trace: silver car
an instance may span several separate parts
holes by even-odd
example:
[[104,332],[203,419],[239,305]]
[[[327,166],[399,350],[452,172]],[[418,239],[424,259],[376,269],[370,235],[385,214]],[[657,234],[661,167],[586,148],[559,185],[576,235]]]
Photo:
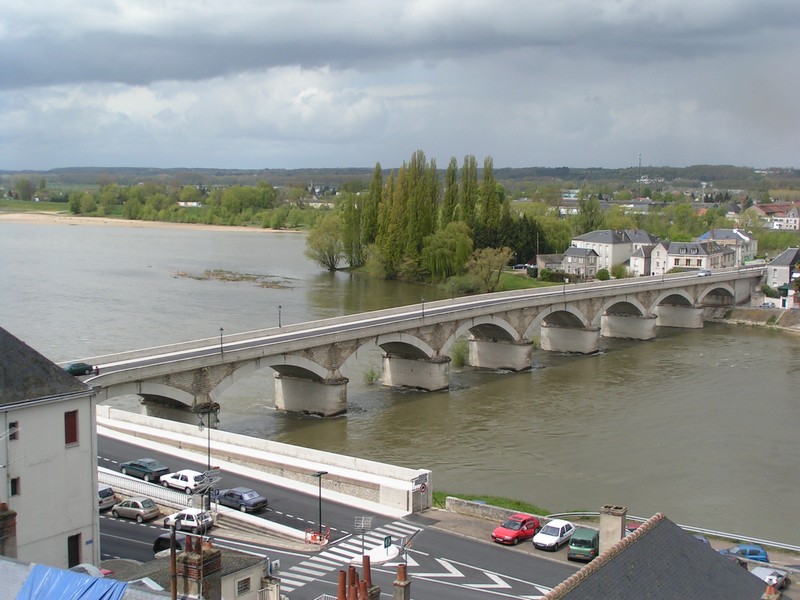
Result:
[[112,509],[112,515],[116,518],[125,518],[134,519],[139,523],[151,520],[161,515],[160,509],[152,499],[145,497],[134,497],[116,504]]

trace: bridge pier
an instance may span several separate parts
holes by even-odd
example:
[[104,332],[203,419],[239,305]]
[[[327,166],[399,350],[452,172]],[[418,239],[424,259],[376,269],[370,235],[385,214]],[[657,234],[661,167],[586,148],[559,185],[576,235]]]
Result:
[[657,324],[657,317],[653,314],[643,316],[639,315],[619,315],[605,314],[601,316],[601,337],[643,340],[654,339],[656,336]]
[[703,328],[703,323],[704,309],[688,306],[666,305],[663,304],[656,307],[657,323],[658,326],[667,327],[692,328]]
[[515,371],[520,371],[531,367],[533,346],[529,340],[517,342],[502,340],[488,340],[471,337],[468,341],[469,357],[469,364],[474,367],[488,369],[507,369]]
[[595,327],[581,328],[559,327],[543,323],[541,327],[541,348],[546,351],[589,354],[599,352],[600,328]]
[[445,356],[430,358],[411,358],[388,354],[384,354],[382,360],[382,384],[389,387],[406,387],[420,389],[428,391],[435,391],[449,388],[449,373],[450,357]]
[[283,375],[276,373],[274,377],[275,381],[275,405],[277,410],[324,416],[334,416],[346,412],[347,400],[347,378],[342,378],[323,380],[314,380]]

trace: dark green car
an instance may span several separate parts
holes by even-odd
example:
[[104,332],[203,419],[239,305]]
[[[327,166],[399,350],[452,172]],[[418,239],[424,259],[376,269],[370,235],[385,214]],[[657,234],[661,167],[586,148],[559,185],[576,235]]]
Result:
[[94,367],[86,363],[82,362],[77,362],[73,363],[70,363],[64,366],[64,369],[70,374],[74,376],[85,375],[91,374],[95,371]]
[[140,478],[147,482],[159,482],[161,476],[170,473],[169,468],[153,458],[143,458],[126,462],[120,463],[120,470],[122,474]]

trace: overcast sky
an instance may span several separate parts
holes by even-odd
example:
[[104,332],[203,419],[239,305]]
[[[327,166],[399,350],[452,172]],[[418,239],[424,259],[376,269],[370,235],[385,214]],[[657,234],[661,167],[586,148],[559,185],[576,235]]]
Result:
[[757,167],[800,167],[800,0],[3,0],[0,16],[0,169],[18,170],[81,166],[273,168],[400,166],[418,148],[444,168],[453,156],[493,157],[495,168],[533,166],[620,167],[656,165],[728,164]]

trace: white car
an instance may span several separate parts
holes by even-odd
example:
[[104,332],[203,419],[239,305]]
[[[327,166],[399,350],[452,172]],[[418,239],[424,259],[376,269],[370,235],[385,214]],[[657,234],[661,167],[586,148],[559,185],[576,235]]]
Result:
[[170,487],[185,491],[186,494],[192,494],[200,488],[205,487],[206,483],[204,474],[193,470],[185,469],[161,476],[160,482],[165,487]]
[[187,508],[165,518],[163,524],[166,529],[174,525],[177,531],[189,531],[194,534],[199,534],[205,532],[213,526],[213,519],[211,513],[195,508]]
[[559,519],[553,519],[546,524],[542,528],[533,538],[532,543],[538,549],[556,551],[563,545],[569,542],[575,530],[575,526],[571,523],[567,521]]
[[769,567],[754,567],[749,571],[754,575],[755,575],[761,579],[766,583],[773,586],[779,590],[784,588],[788,582],[787,572]]

